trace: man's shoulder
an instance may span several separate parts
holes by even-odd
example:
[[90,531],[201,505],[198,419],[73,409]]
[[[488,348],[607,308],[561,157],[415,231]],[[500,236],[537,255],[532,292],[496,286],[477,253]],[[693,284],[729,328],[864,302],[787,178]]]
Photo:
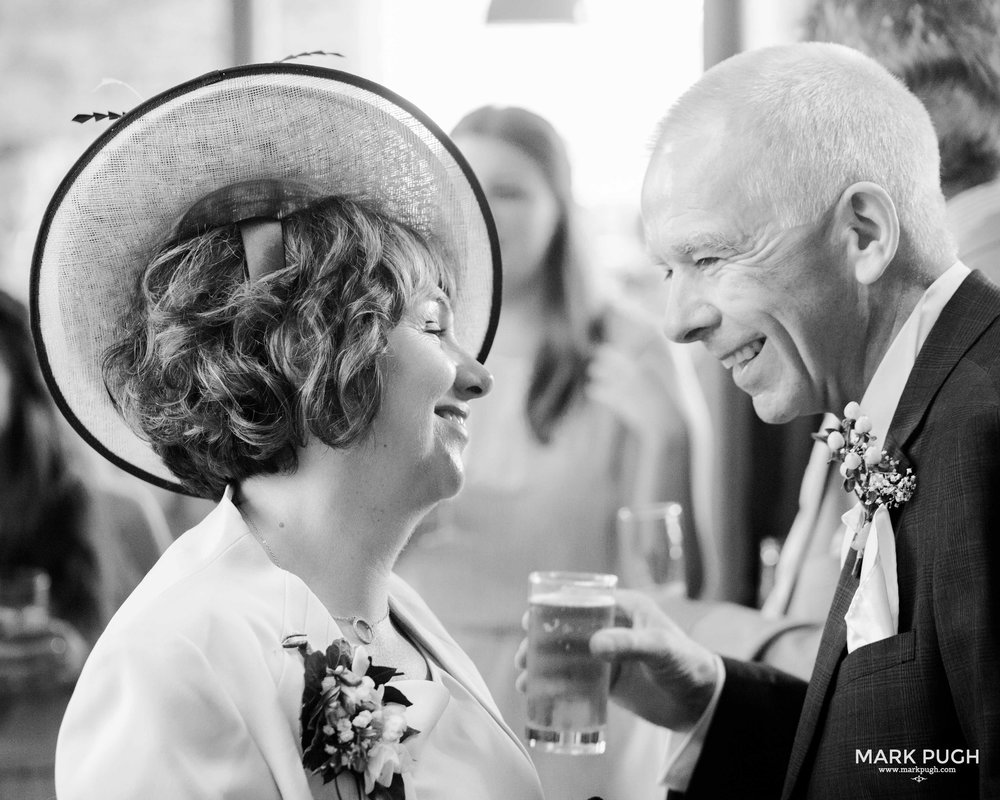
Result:
[[935,404],[939,413],[943,406],[952,414],[989,414],[991,408],[1000,415],[1000,315],[982,329],[982,333],[968,348],[957,361],[954,368],[943,383]]
[[979,368],[987,379],[996,384],[1000,383],[1000,315],[984,330],[982,336],[976,341],[965,355],[965,360]]
[[949,368],[943,384],[943,389],[965,386],[971,388],[978,386],[995,393],[1000,385],[1000,289],[977,272],[972,272],[946,306],[934,327],[925,346],[930,351],[928,361],[923,360],[923,350],[917,364],[935,363],[935,371],[943,366]]

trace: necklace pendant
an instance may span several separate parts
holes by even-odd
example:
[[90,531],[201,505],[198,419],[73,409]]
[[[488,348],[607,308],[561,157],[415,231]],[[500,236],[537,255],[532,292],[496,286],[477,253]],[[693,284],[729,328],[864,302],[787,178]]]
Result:
[[351,618],[351,625],[359,640],[364,644],[370,644],[374,639],[374,631],[372,625],[362,618],[358,617]]

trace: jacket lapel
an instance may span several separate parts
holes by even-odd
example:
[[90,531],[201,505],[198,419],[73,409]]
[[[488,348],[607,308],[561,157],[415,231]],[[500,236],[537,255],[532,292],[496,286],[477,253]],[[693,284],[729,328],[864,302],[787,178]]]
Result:
[[846,648],[846,624],[844,619],[859,582],[853,575],[853,559],[849,557],[843,566],[828,617],[823,631],[815,665],[808,687],[789,760],[782,797],[787,798],[791,797],[798,778],[814,744],[815,732],[825,705],[826,697],[833,677]]
[[452,644],[432,630],[428,620],[422,620],[420,625],[405,605],[397,602],[390,595],[390,608],[395,618],[406,627],[408,633],[419,645],[431,659],[435,661],[468,691],[516,744],[526,758],[530,757],[524,745],[504,720],[478,674],[471,674],[468,666],[455,657],[456,645]]
[[1000,290],[977,272],[973,272],[962,283],[945,307],[918,355],[895,413],[887,439],[890,450],[905,465],[905,448],[941,386],[962,357],[989,326],[1000,314]]

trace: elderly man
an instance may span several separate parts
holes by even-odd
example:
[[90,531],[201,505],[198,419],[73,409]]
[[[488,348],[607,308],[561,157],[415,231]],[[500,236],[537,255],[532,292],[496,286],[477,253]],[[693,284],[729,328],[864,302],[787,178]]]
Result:
[[623,592],[621,603],[632,624],[594,634],[592,652],[616,662],[615,700],[646,718],[678,732],[667,772],[666,785],[696,797],[959,797],[1000,795],[1000,500],[1000,291],[959,262],[946,225],[935,134],[924,107],[900,83],[869,58],[839,45],[799,44],[739,54],[708,71],[671,109],[661,127],[643,191],[643,213],[650,245],[670,283],[665,330],[676,342],[700,342],[729,369],[764,421],[777,422],[858,402],[878,443],[916,475],[916,490],[905,504],[877,517],[861,559],[848,548],[811,680],[807,683],[765,665],[722,659],[688,637],[646,597]]
[[[869,55],[898,77],[927,109],[937,136],[941,161],[940,178],[946,202],[946,219],[961,261],[1000,285],[1000,0],[811,0],[803,31],[805,40],[841,43]],[[850,505],[850,496],[842,491],[843,479],[826,463],[829,450],[817,444],[803,477],[799,513],[784,542],[775,583],[760,612],[739,605],[661,597],[661,606],[697,640],[723,654],[766,662],[806,678],[811,674],[824,619],[836,587],[839,570],[839,520]]]

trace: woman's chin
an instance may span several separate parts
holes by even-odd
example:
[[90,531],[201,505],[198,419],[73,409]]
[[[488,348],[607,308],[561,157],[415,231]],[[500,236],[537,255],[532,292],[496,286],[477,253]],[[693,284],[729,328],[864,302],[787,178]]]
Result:
[[464,485],[465,476],[464,469],[458,469],[441,481],[439,501],[449,499],[457,495]]

